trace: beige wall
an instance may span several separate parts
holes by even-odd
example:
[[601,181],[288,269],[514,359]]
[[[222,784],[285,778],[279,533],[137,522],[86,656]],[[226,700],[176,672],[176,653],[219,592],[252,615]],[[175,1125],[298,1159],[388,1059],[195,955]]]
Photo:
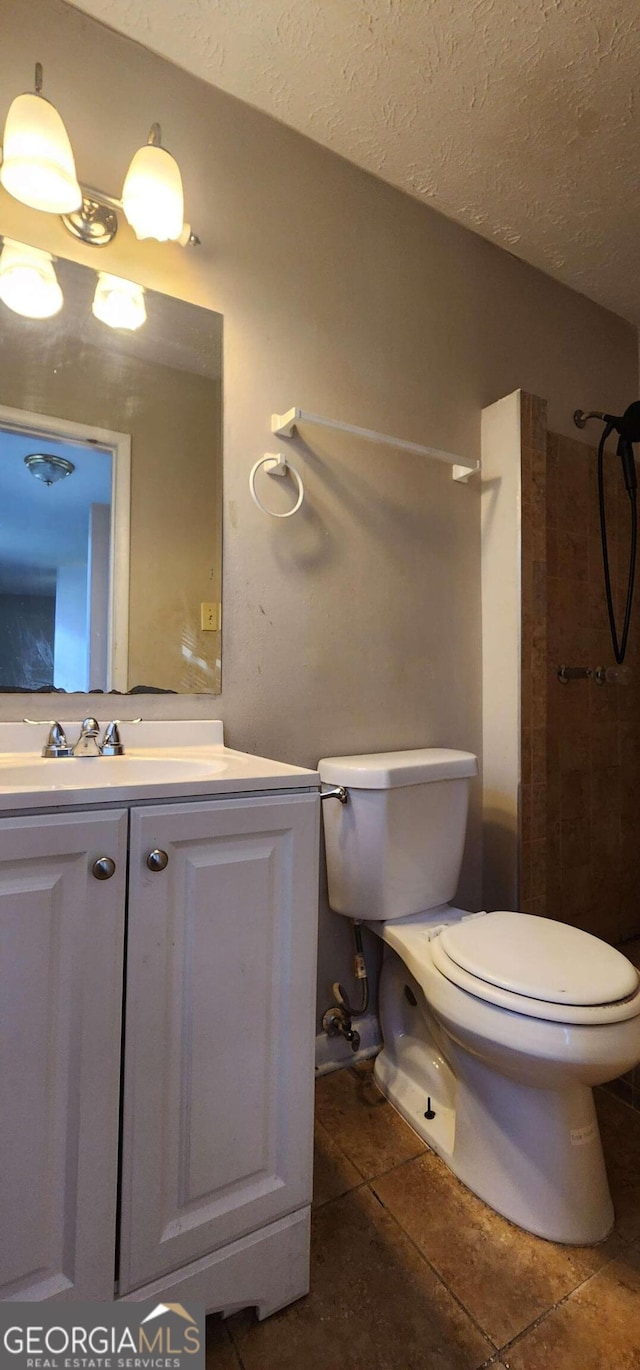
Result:
[[[478,485],[455,486],[445,468],[398,452],[359,444],[319,430],[296,450],[308,492],[302,515],[279,524],[268,520],[251,503],[246,482],[251,464],[272,446],[270,415],[294,405],[474,457],[479,456],[481,408],[520,387],[548,398],[552,429],[570,434],[572,411],[578,406],[618,408],[637,393],[637,342],[633,328],[519,261],[261,114],[190,77],[54,0],[30,0],[26,25],[24,3],[0,0],[0,86],[5,98],[29,85],[35,57],[45,63],[45,90],[67,119],[81,178],[117,192],[130,155],[157,118],[183,170],[190,218],[204,243],[197,252],[136,243],[124,232],[110,253],[111,268],[218,310],[225,316],[224,576],[223,691],[221,699],[171,701],[174,710],[222,715],[231,745],[309,764],[324,754],[437,743],[481,750],[480,527]],[[321,917],[320,1000],[327,1000],[331,980],[346,974],[347,927],[325,909]],[[58,228],[2,199],[0,227],[69,255],[70,242]],[[460,897],[473,906],[479,897],[479,836],[476,795]],[[4,717],[20,711],[4,700]]]
[[219,599],[221,524],[220,497],[220,393],[218,381],[119,353],[116,346],[104,351],[58,333],[47,347],[47,325],[26,321],[3,309],[0,337],[0,404],[131,435],[131,543],[129,615],[129,687],[142,684],[185,692],[219,689],[219,633],[201,631],[200,603]]

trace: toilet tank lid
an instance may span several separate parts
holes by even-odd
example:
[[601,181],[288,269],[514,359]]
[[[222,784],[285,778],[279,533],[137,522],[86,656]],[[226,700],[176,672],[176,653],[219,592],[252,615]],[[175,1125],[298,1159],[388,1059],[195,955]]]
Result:
[[325,758],[318,763],[318,770],[323,783],[342,785],[355,789],[385,789],[444,780],[470,777],[477,774],[478,766],[476,755],[467,752],[442,748],[424,748],[412,750]]

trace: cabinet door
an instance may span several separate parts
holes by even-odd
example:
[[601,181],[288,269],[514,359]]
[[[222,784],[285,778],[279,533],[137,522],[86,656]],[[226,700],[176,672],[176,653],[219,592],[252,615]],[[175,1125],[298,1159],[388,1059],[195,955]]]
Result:
[[[127,814],[119,812],[0,819],[0,1298],[26,1300],[85,1298],[113,1299],[118,1133],[118,1117]],[[92,877],[93,862],[104,855],[116,862],[115,875],[103,882]]]
[[[318,795],[303,793],[293,799],[290,795],[161,806],[132,811],[125,1065],[120,1292],[127,1292],[310,1202],[317,903]],[[154,848],[168,855],[166,869],[151,873],[145,859]]]

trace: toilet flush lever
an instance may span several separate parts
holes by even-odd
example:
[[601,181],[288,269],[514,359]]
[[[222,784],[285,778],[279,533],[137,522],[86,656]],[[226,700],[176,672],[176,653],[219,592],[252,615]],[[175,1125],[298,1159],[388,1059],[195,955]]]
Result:
[[341,804],[348,804],[348,792],[345,787],[340,786],[328,790],[322,791],[320,796],[323,801],[330,798],[337,798]]

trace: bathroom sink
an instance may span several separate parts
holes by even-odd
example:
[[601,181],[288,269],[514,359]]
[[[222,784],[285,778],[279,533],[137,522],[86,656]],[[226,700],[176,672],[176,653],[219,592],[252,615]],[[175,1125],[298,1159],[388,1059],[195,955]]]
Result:
[[[182,801],[260,791],[289,790],[293,788],[318,788],[317,772],[229,748],[225,744],[221,720],[176,720],[121,721],[119,729],[125,750],[123,756],[44,757],[40,754],[50,735],[51,720],[0,722],[0,814],[38,810],[170,800]],[[81,721],[69,721],[63,725],[72,746],[80,734]],[[107,724],[102,719],[99,726],[101,736]]]
[[225,767],[222,760],[165,756],[145,756],[128,753],[123,756],[68,758],[58,759],[26,757],[0,757],[0,792],[7,790],[72,790],[147,785],[157,782],[171,784],[192,780],[200,781],[218,773]]

